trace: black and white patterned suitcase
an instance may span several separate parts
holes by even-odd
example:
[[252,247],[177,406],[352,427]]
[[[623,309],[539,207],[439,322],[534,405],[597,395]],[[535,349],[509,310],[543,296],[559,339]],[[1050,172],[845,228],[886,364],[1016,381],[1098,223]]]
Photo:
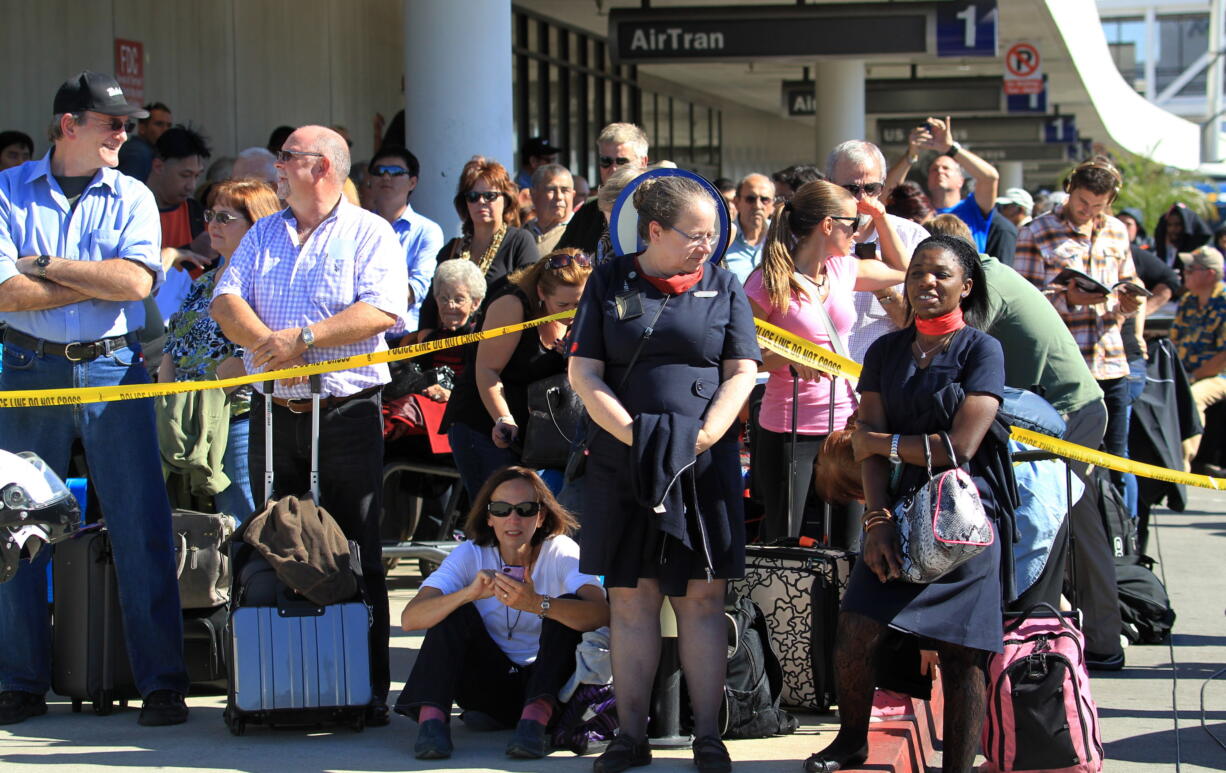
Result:
[[781,705],[808,711],[827,711],[835,701],[834,675],[832,659],[839,606],[851,570],[853,554],[839,550],[816,547],[749,545],[746,551],[746,576],[732,583],[735,593],[749,596],[763,611],[769,628],[773,647],[779,657],[784,675]]

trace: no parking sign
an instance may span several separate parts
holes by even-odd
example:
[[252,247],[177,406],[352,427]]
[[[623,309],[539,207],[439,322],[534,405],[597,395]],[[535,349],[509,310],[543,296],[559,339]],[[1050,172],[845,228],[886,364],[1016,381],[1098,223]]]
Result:
[[1017,42],[1008,49],[1004,57],[1005,71],[1003,80],[1005,93],[1009,95],[1022,95],[1042,93],[1044,87],[1041,69],[1040,54],[1035,46],[1026,42]]

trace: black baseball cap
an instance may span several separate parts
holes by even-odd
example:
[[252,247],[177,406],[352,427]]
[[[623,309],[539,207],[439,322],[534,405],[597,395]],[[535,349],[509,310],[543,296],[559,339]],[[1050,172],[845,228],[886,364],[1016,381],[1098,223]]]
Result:
[[545,157],[559,154],[563,151],[554,146],[545,137],[532,137],[525,141],[522,147],[522,154],[524,158],[539,157]]
[[67,80],[57,91],[54,101],[53,114],[78,113],[88,111],[114,116],[129,116],[141,119],[149,118],[149,113],[139,105],[128,103],[118,82],[111,75],[85,70]]

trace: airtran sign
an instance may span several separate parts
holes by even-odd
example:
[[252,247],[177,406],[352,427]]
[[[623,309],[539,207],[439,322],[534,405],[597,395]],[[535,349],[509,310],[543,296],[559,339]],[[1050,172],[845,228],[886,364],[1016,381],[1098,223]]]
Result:
[[865,56],[899,54],[939,54],[938,21],[953,7],[974,6],[976,20],[982,15],[984,0],[939,0],[927,1],[899,3],[826,3],[815,5],[736,6],[647,8],[614,8],[609,11],[609,36],[613,56],[621,64],[691,61],[741,62],[762,59],[810,59],[823,56]]

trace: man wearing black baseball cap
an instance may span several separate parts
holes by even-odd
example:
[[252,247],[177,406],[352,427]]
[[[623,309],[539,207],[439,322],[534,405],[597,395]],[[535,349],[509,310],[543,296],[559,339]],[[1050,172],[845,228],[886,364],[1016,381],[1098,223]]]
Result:
[[[5,325],[0,390],[61,389],[85,385],[138,387],[149,382],[137,337],[142,301],[162,280],[159,213],[153,195],[144,184],[114,170],[132,118],[147,114],[128,102],[112,76],[85,71],[68,80],[55,95],[50,136],[53,148],[42,158],[0,173],[0,321]],[[188,681],[182,655],[183,638],[169,504],[162,476],[152,398],[74,405],[52,405],[0,411],[0,448],[35,451],[59,475],[65,478],[72,444],[80,439],[106,523],[115,563],[127,658],[144,701],[139,720],[142,725],[167,725],[185,722]],[[12,724],[47,712],[44,695],[52,683],[51,636],[46,599],[46,566],[51,551],[41,551],[0,588],[0,724]],[[82,663],[56,662],[56,669],[85,668]],[[57,593],[81,593],[81,588],[57,588]]]
[[557,163],[559,154],[563,151],[551,144],[547,138],[541,137],[533,137],[526,140],[521,149],[521,168],[516,178],[516,182],[522,191],[531,188],[532,176],[536,169],[543,165]]

